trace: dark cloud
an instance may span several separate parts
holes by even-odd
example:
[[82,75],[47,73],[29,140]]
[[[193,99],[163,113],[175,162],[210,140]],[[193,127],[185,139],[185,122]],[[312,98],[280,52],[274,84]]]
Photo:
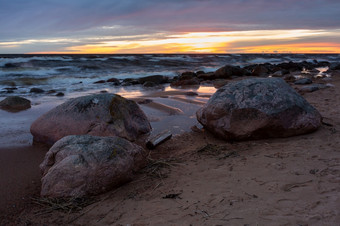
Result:
[[174,0],[170,1],[154,0],[99,0],[36,0],[32,1],[22,0],[0,0],[0,32],[1,38],[13,38],[22,36],[49,35],[61,35],[65,32],[74,32],[87,30],[99,26],[121,25],[126,26],[142,27],[148,30],[178,31],[189,30],[193,31],[202,30],[241,30],[258,29],[331,28],[339,27],[340,15],[340,1],[334,0],[274,0]]

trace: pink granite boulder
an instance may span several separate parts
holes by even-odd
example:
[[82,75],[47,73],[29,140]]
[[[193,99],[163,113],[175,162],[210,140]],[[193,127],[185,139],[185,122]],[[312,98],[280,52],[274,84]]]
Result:
[[38,118],[31,126],[30,130],[33,136],[34,142],[43,143],[52,145],[58,140],[67,135],[79,135],[86,134],[98,136],[118,136],[133,141],[140,137],[141,135],[149,133],[151,129],[150,123],[144,113],[134,101],[126,99],[118,95],[112,94],[96,94],[72,99],[56,107]]
[[47,153],[44,160],[40,166],[42,173],[42,184],[41,195],[45,197],[61,198],[64,197],[80,197],[88,195],[96,195],[107,191],[131,180],[134,170],[138,169],[145,160],[143,149],[139,146],[119,137],[101,137],[86,135],[73,135],[62,138],[54,144]]
[[313,107],[300,95],[281,78],[253,78],[229,83],[221,88],[213,95],[205,106],[197,111],[196,115],[199,122],[208,130],[219,137],[228,140],[238,140],[257,139],[273,137],[285,137],[308,133],[316,130],[321,124],[321,116],[317,110]]

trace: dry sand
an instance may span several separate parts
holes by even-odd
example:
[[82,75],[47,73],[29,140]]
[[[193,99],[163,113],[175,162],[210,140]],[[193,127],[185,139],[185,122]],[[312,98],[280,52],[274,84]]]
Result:
[[[20,213],[14,211],[12,216],[8,211],[2,216],[2,225],[133,225],[137,226],[148,225],[339,225],[340,195],[340,93],[340,74],[333,75],[333,87],[310,93],[304,94],[305,98],[320,111],[326,122],[319,130],[311,134],[287,138],[228,143],[217,139],[207,132],[196,128],[194,132],[185,133],[174,137],[151,152],[149,158],[150,162],[147,168],[138,173],[133,181],[115,190],[94,198],[95,202],[79,211],[70,213],[58,211],[50,211],[45,207],[25,202],[25,209]],[[24,195],[36,195],[39,191],[36,185]],[[8,171],[6,176],[13,175]]]

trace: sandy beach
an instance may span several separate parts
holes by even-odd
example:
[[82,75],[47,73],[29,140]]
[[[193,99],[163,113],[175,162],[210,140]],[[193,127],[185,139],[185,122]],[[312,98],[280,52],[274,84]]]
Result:
[[123,226],[340,226],[340,0],[279,0],[191,0],[183,1],[127,0],[64,0],[0,1],[0,226],[108,225]]
[[[324,116],[324,124],[314,133],[293,137],[277,139],[268,139],[229,143],[215,138],[208,132],[196,127],[189,131],[176,135],[170,140],[150,152],[148,166],[139,172],[131,182],[117,189],[99,196],[86,199],[74,205],[81,209],[77,211],[53,210],[56,206],[49,206],[39,201],[40,181],[40,173],[38,167],[47,149],[42,147],[26,147],[1,150],[1,211],[1,225],[336,225],[340,220],[339,214],[340,150],[339,138],[340,124],[340,99],[340,74],[334,71],[331,82],[333,87],[302,95]],[[198,108],[203,97],[207,98],[207,94],[198,95],[197,98],[187,97],[186,93],[163,91],[139,97],[141,99],[152,98],[169,101],[181,99],[191,99]],[[143,110],[147,109],[156,123],[165,118],[167,123],[181,118],[181,114],[173,113],[174,109],[166,109],[160,105],[148,106],[141,104]],[[152,115],[152,109],[161,108],[167,117],[161,118],[162,114]],[[190,126],[197,124],[193,121]],[[91,205],[83,206],[87,202]],[[179,108],[184,106],[173,106]]]

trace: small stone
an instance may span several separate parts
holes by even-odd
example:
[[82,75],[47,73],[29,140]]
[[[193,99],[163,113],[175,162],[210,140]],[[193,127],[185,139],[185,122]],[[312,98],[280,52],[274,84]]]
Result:
[[30,91],[30,93],[44,93],[45,91],[43,89],[37,88],[31,88]]
[[295,85],[302,85],[311,84],[312,82],[312,80],[308,78],[301,78],[303,79],[299,79],[294,82]]
[[200,84],[200,80],[196,78],[191,78],[193,79],[178,80],[171,83],[172,88],[173,87],[188,86],[193,86],[198,85]]
[[283,72],[281,71],[277,71],[271,75],[273,76],[271,77],[282,77],[283,76]]
[[109,79],[105,82],[112,83],[114,85],[120,85],[121,84],[119,80],[120,79],[115,78],[111,78]]
[[167,83],[169,82],[169,78],[165,76],[161,75],[150,75],[152,76],[143,77],[138,79],[138,82],[141,84],[145,84],[146,82],[150,82],[148,83],[146,84],[151,84],[151,82],[155,84],[156,85]]
[[296,77],[292,74],[286,74],[283,79],[288,82],[292,82],[296,81]]
[[299,88],[299,92],[305,93],[308,92],[313,92],[318,90],[327,88],[327,85],[323,84],[313,84],[309,85],[303,86]]
[[268,72],[268,70],[265,66],[261,65],[258,65],[253,69],[252,74],[254,76],[266,76]]
[[56,90],[52,90],[54,89],[47,91],[47,94],[51,94],[56,93]]
[[104,80],[101,80],[94,82],[94,84],[101,84],[107,82]]
[[11,111],[18,111],[25,110],[29,108],[31,108],[31,102],[28,100],[24,98],[17,96],[12,96],[6,98],[0,102],[0,108],[4,110]]

